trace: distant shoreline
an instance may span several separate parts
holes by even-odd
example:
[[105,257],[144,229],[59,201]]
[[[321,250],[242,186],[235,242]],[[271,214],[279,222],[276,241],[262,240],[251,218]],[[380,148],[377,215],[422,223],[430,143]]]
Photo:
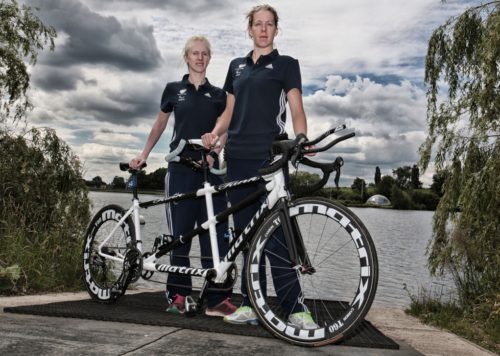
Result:
[[[396,210],[391,206],[380,206],[368,204],[347,202],[340,201],[343,205],[348,207],[363,208],[389,209]],[[130,190],[124,189],[94,188],[88,187],[89,191],[92,192],[115,193],[122,193],[131,194]],[[143,196],[143,194],[164,196],[164,190],[142,190],[138,192]]]

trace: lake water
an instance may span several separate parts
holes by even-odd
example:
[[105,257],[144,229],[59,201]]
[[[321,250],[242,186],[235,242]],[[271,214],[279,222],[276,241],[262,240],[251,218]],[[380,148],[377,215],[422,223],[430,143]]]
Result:
[[[427,260],[425,252],[432,233],[432,222],[433,212],[427,211],[405,211],[385,209],[363,208],[350,208],[362,220],[373,238],[377,250],[379,266],[379,280],[375,304],[380,306],[399,307],[403,308],[409,305],[410,299],[407,292],[404,288],[404,284],[412,294],[418,294],[422,288],[439,295],[443,294],[445,299],[451,295],[454,289],[452,280],[445,277],[441,278],[431,277],[426,266]],[[141,214],[147,223],[141,227],[144,244],[144,251],[150,250],[155,236],[165,231],[165,215],[163,205],[148,209],[142,209]],[[94,213],[104,205],[114,203],[128,208],[131,204],[131,194],[123,193],[91,192],[90,197],[94,204]],[[137,282],[142,287],[158,289],[162,285],[141,279]],[[141,202],[159,197],[145,194],[141,196]],[[196,255],[199,248],[194,238],[191,252]],[[238,292],[239,280],[233,289]],[[193,286],[198,286],[193,279]]]

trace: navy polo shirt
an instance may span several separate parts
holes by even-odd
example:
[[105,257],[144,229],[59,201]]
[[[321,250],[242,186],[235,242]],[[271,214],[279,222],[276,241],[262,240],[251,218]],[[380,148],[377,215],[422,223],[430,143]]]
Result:
[[[188,74],[186,74],[181,81],[167,83],[161,98],[161,111],[168,113],[173,111],[175,115],[175,120],[173,133],[170,145],[171,150],[175,149],[181,139],[201,138],[202,134],[212,131],[215,125],[217,119],[225,109],[226,101],[226,93],[221,89],[210,84],[207,78],[204,84],[200,85],[197,91],[193,84],[188,80]],[[182,155],[191,157],[197,160],[201,158],[200,154],[193,151],[185,150]]]
[[301,90],[301,78],[299,64],[297,60],[289,56],[280,55],[277,50],[273,50],[270,54],[260,57],[254,65],[251,52],[246,56],[231,61],[224,86],[224,90],[235,96],[235,105],[228,133],[228,141],[226,145],[226,156],[231,158],[244,159],[267,159],[272,142],[276,136],[285,132],[287,93],[294,88]]

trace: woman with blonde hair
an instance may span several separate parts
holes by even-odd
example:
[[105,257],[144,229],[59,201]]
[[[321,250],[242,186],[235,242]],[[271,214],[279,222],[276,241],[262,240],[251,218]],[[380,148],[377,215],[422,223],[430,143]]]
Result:
[[[142,153],[130,161],[130,167],[138,168],[147,161],[148,156],[165,129],[172,111],[176,115],[170,147],[174,150],[181,139],[190,139],[199,137],[204,133],[213,129],[218,118],[226,107],[226,92],[212,85],[206,77],[206,70],[211,58],[211,47],[209,42],[204,36],[193,36],[187,40],[184,50],[184,58],[188,71],[180,81],[167,83],[161,98],[160,110],[150,132]],[[203,199],[196,199],[167,204],[166,211],[168,233],[177,238],[194,228],[195,224],[199,225],[207,220],[205,205]],[[202,172],[196,172],[179,163],[170,162],[165,179],[165,195],[169,196],[179,193],[194,191],[202,187],[204,179]],[[178,314],[184,313],[186,296],[191,295],[191,276],[179,276],[168,274],[166,293],[168,303],[167,312]],[[232,313],[236,309],[230,300],[230,291],[224,292],[208,292],[207,297],[207,305],[206,314],[212,316],[224,316]],[[171,265],[190,266],[189,254],[191,242],[172,251]],[[212,256],[208,231],[199,237],[203,268],[213,268],[213,261],[205,256]],[[228,242],[224,240],[225,225],[220,223],[217,228],[219,255],[224,256],[228,249]],[[220,195],[213,198],[215,214],[226,207],[225,197]],[[201,159],[200,152],[185,149],[182,155],[197,161]],[[214,185],[223,183],[220,177],[209,174],[209,181]],[[215,157],[208,156],[209,164],[213,165]],[[221,149],[215,148],[214,153]]]

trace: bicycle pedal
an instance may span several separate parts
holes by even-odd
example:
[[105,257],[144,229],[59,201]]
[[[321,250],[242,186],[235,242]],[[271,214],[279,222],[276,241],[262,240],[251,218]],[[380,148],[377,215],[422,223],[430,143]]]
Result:
[[110,300],[115,301],[122,295],[123,295],[123,291],[122,287],[120,283],[118,283],[118,285],[113,286],[110,290]]
[[185,301],[185,314],[187,317],[191,317],[195,315],[197,310],[197,305],[193,298],[190,296],[186,296]]

